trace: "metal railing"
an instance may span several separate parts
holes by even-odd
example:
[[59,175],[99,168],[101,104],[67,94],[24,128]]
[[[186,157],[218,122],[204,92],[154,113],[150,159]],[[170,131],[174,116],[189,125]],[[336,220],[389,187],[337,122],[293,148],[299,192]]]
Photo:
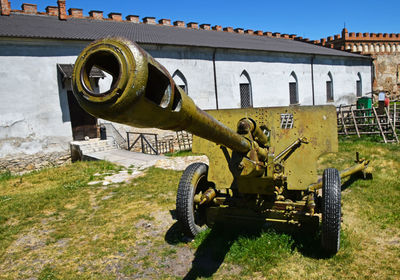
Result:
[[171,153],[175,151],[190,150],[192,145],[192,134],[185,132],[177,132],[177,136],[176,140],[172,135],[165,137],[160,140],[159,136],[157,134],[151,133],[127,132],[127,149],[148,154],[157,154]]
[[127,136],[128,150],[130,151],[132,150],[148,154],[153,154],[157,155],[165,153],[174,151],[173,139],[165,139],[160,141],[157,134],[150,133],[127,132]]
[[102,123],[102,125],[104,125],[106,129],[107,138],[113,138],[114,141],[120,149],[126,149],[127,147],[126,148],[127,141],[115,127],[112,123],[106,122]]

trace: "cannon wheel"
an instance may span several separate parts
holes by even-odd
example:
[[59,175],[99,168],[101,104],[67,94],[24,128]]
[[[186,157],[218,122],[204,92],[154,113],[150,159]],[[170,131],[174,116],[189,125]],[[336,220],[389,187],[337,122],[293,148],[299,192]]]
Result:
[[341,187],[340,176],[338,170],[333,168],[329,168],[324,170],[323,176],[322,197],[322,232],[321,236],[322,246],[326,253],[332,255],[337,253],[339,249],[340,245],[341,212]]
[[209,185],[207,179],[208,169],[208,165],[201,163],[193,163],[186,168],[180,180],[177,193],[176,206],[178,222],[181,224],[184,234],[190,237],[194,237],[200,232],[206,229],[206,219],[205,206],[199,206],[194,203],[194,196],[208,189]]

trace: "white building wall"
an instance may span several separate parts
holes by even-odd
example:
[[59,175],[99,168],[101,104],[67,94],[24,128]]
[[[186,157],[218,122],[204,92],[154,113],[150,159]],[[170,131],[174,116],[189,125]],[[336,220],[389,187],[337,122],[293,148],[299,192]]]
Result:
[[[73,64],[77,56],[88,43],[84,42],[33,40],[0,40],[0,118],[0,157],[17,153],[33,154],[39,152],[61,151],[69,149],[68,142],[72,140],[72,134],[66,90],[62,86],[56,64]],[[249,75],[251,82],[254,107],[281,106],[289,105],[289,77],[294,70],[298,80],[299,105],[312,105],[311,55],[275,53],[218,49],[215,54],[216,76],[219,108],[240,108],[239,78],[244,69]],[[216,109],[216,103],[213,62],[214,49],[202,48],[144,45],[145,49],[167,68],[171,75],[177,70],[181,71],[187,82],[189,95],[201,109]],[[330,58],[316,56],[314,60],[314,73],[315,105],[326,104],[326,77],[328,72],[332,72],[335,104],[346,104],[355,101],[357,73],[362,75],[363,94],[371,92],[371,68],[370,61],[339,57]]]
[[22,44],[16,41],[0,41],[0,98],[3,102],[0,102],[0,157],[12,154],[34,154],[40,152],[69,151],[69,143],[72,139],[72,134],[66,93],[62,90],[57,67],[57,63],[74,63],[77,54],[82,48],[82,44],[60,43],[38,43],[34,41],[26,41]]
[[177,69],[184,75],[187,81],[188,90],[188,94],[201,109],[215,109],[216,107],[215,89],[214,82],[212,56],[213,58],[213,49],[206,49],[186,47],[161,46],[147,45],[142,45],[142,47],[161,63],[169,72],[172,76]]
[[341,104],[351,104],[355,103],[357,99],[356,94],[356,82],[358,79],[358,73],[360,73],[362,80],[362,92],[363,96],[371,96],[372,87],[371,64],[369,61],[364,61],[339,58],[335,59],[331,59],[322,57],[317,57],[314,61],[314,77],[315,99],[315,104],[318,105],[327,104],[326,87],[326,83],[329,71],[331,73],[332,77],[334,100],[333,104],[337,106]]
[[289,105],[289,79],[292,72],[296,74],[298,81],[299,103],[302,105],[312,105],[310,61],[308,57],[303,55],[295,55],[266,53],[243,51],[238,52],[228,51],[219,51],[217,57],[217,74],[218,92],[220,108],[240,108],[239,78],[243,70],[246,70],[250,77],[252,85],[253,107],[260,107],[283,106]]

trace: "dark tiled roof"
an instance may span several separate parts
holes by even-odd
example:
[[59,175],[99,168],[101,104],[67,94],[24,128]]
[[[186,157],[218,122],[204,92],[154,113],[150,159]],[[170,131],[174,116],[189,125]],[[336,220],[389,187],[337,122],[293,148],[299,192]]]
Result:
[[204,47],[234,49],[252,50],[322,55],[335,56],[354,57],[371,59],[368,57],[328,48],[318,46],[302,42],[292,40],[253,35],[195,29],[127,22],[118,22],[114,21],[70,18],[66,21],[62,21],[53,16],[26,15],[18,14],[12,14],[9,16],[0,16],[0,37],[15,37],[36,38],[59,39],[82,40],[94,40],[109,36],[119,36],[127,38],[137,43]]

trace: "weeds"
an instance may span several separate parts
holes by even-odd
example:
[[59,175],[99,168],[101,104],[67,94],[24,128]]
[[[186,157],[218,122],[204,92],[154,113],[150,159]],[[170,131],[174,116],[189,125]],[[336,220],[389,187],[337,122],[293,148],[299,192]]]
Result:
[[0,173],[0,181],[6,181],[12,178],[12,175],[10,171],[8,170],[5,171]]
[[167,156],[172,157],[176,157],[193,156],[198,156],[203,154],[194,153],[190,150],[181,150],[183,151],[179,151],[171,153],[166,153],[163,155]]

